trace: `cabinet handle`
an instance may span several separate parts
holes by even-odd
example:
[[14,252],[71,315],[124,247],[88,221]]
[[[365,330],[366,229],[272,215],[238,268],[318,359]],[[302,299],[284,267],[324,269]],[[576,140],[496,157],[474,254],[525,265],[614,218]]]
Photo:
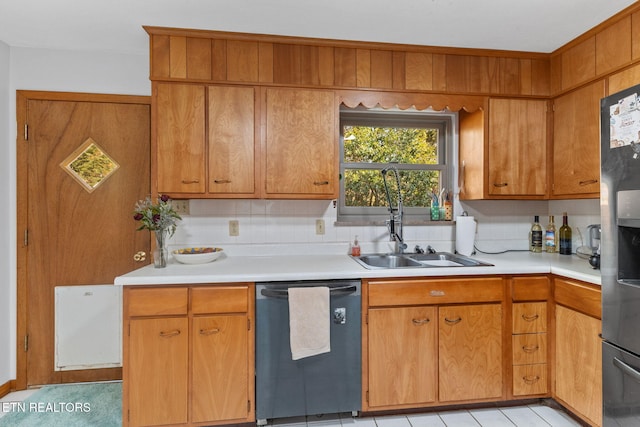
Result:
[[587,180],[579,181],[579,185],[582,186],[584,186],[594,184],[598,182],[598,180],[596,179],[589,179],[591,180]]
[[133,257],[134,261],[139,262],[145,261],[146,259],[146,252],[142,251],[140,251],[133,255]]
[[527,321],[528,322],[532,322],[538,319],[539,317],[539,315],[538,314],[530,315],[523,314],[522,316],[523,320]]
[[416,326],[421,326],[426,324],[430,322],[430,320],[429,318],[425,318],[419,319],[414,318],[413,320],[412,318],[412,323]]
[[493,183],[494,187],[504,187],[508,186],[508,183]]
[[231,183],[231,180],[225,179],[220,179],[222,180],[216,179],[213,182],[216,184],[226,184]]
[[168,338],[182,334],[180,333],[182,332],[178,329],[174,329],[176,330],[166,331],[161,331],[159,335],[159,336],[163,338]]
[[450,319],[446,318],[444,319],[447,324],[450,325],[454,325],[461,322],[462,318],[460,317],[455,318],[457,319]]
[[540,380],[540,377],[536,375],[537,376],[523,376],[522,378],[525,383],[530,385],[535,383]]
[[524,346],[523,345],[522,350],[527,353],[532,353],[538,350],[539,350],[539,346],[537,345],[533,346]]
[[329,181],[314,181],[313,184],[317,186],[329,185]]
[[183,179],[182,182],[184,184],[194,184],[199,183],[199,179],[194,179],[190,180],[188,179]]
[[218,328],[212,328],[208,329],[200,329],[199,332],[201,335],[205,335],[206,336],[215,334],[220,332],[220,329]]

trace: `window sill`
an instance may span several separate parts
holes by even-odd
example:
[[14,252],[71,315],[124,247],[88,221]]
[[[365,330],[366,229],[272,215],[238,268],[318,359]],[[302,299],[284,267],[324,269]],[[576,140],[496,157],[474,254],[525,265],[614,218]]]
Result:
[[[438,226],[455,225],[455,221],[452,220],[448,221],[414,220],[403,220],[403,226]],[[386,226],[386,221],[379,221],[356,220],[352,221],[335,221],[333,225],[337,227],[350,226]]]

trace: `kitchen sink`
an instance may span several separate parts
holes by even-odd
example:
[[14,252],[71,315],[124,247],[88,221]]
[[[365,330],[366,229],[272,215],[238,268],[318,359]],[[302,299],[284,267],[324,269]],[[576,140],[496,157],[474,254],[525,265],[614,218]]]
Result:
[[435,253],[418,253],[396,254],[366,254],[358,256],[352,256],[353,259],[367,269],[387,269],[410,268],[426,268],[449,267],[467,267],[490,266],[494,265],[485,262],[460,255],[446,252],[439,252]]

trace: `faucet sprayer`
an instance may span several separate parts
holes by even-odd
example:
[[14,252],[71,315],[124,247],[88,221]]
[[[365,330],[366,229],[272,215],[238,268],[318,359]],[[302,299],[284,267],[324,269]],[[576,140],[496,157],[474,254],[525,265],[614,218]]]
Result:
[[[381,170],[386,195],[389,207],[388,207],[390,218],[387,222],[390,235],[390,240],[395,242],[395,253],[402,253],[407,246],[403,240],[403,232],[402,228],[403,216],[403,204],[402,199],[400,178],[398,170],[395,166],[392,165]],[[397,208],[393,207],[390,191],[387,182],[387,172],[392,171],[395,177],[397,188]]]

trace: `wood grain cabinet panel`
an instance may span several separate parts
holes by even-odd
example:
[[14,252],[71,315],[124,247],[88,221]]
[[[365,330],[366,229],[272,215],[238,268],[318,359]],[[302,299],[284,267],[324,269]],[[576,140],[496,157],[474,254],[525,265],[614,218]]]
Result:
[[369,405],[373,408],[384,406],[408,405],[417,406],[435,401],[437,397],[437,307],[407,307],[401,308],[373,309],[369,311],[368,328],[368,347]]
[[265,197],[270,198],[308,198],[329,199],[337,197],[338,185],[338,142],[337,121],[338,109],[333,91],[280,89],[272,88],[266,90],[266,130],[264,163],[266,176],[265,181]]
[[596,74],[601,75],[616,69],[631,62],[632,56],[631,21],[631,16],[627,16],[616,23],[604,29],[596,35]]
[[554,99],[553,175],[552,198],[595,198],[599,196],[600,184],[600,100],[605,96],[605,81],[599,81]]
[[513,371],[513,395],[516,396],[537,395],[546,394],[548,391],[548,373],[547,364],[529,364],[527,365],[522,365],[514,366]]
[[513,304],[513,333],[516,334],[528,333],[547,332],[547,302],[528,302],[526,303],[517,303]]
[[488,192],[490,196],[534,196],[545,197],[547,188],[546,162],[547,110],[547,101],[541,100],[491,99],[490,104],[489,127],[489,184]]
[[205,137],[205,87],[197,85],[160,83],[156,86],[155,103],[155,119],[153,123],[156,141],[155,145],[157,188],[160,193],[204,193],[206,188],[205,163],[206,142]]
[[502,312],[500,304],[481,304],[477,305],[443,306],[439,308],[439,378],[439,402],[447,402],[476,399],[499,399],[502,395]]

